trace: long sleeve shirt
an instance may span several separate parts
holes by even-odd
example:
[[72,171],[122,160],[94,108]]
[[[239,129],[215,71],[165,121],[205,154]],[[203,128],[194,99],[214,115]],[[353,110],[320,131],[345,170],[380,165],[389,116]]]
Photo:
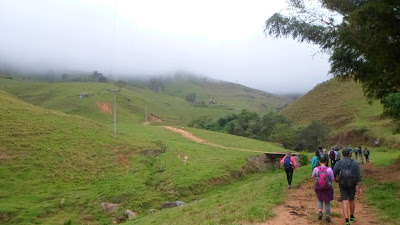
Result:
[[[296,172],[297,170],[297,164],[295,158],[292,156],[290,157],[291,161],[295,167]],[[282,160],[281,161],[282,164],[287,156],[284,156]]]

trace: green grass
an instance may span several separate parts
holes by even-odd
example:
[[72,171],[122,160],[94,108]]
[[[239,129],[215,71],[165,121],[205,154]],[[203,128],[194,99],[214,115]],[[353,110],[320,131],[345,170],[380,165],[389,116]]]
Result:
[[380,218],[384,221],[393,224],[400,224],[400,198],[399,194],[400,188],[400,181],[377,182],[374,180],[368,179],[364,179],[363,183],[365,183],[368,187],[368,188],[365,194],[369,204],[373,206],[378,210]]
[[[0,91],[0,129],[5,132],[0,132],[0,180],[0,212],[3,224],[60,224],[70,220],[74,223],[109,223],[110,217],[106,215],[100,205],[101,202],[111,202],[120,204],[120,215],[127,208],[138,211],[142,214],[151,208],[159,208],[162,202],[178,200],[192,202],[200,196],[205,196],[215,188],[214,181],[221,185],[230,185],[252,172],[245,169],[247,162],[246,157],[258,153],[226,150],[222,148],[208,146],[194,142],[162,127],[148,126],[132,123],[118,123],[118,139],[114,138],[112,124],[104,124],[78,116],[40,108],[16,99],[11,95]],[[160,151],[159,142],[163,143],[167,148],[164,154],[156,156],[146,156],[146,152]],[[222,134],[220,138],[223,143],[232,141],[232,136]],[[189,157],[186,166],[183,161],[185,155]],[[256,148],[262,143],[258,143],[250,148]],[[59,204],[64,197],[65,204]],[[240,139],[234,142],[238,143],[243,140]]]
[[[117,98],[117,112],[119,121],[134,123],[143,123],[145,120],[145,103],[147,114],[152,113],[162,118],[165,124],[177,124],[186,125],[189,121],[203,117],[214,119],[222,117],[242,109],[255,110],[262,114],[266,113],[273,109],[279,108],[292,101],[286,98],[277,96],[260,91],[252,90],[239,85],[223,83],[182,81],[178,79],[166,83],[166,91],[155,92],[145,87],[132,85],[122,89],[116,94]],[[4,90],[28,102],[41,107],[62,111],[66,113],[79,115],[96,120],[102,123],[108,123],[114,119],[110,112],[106,113],[102,113],[98,108],[98,104],[103,103],[109,103],[112,110],[113,100],[113,94],[108,89],[116,89],[115,85],[102,83],[86,82],[58,82],[52,83],[15,80],[0,78],[0,90]],[[208,103],[203,107],[197,107],[192,105],[184,99],[186,94],[192,92],[197,92],[198,99]],[[79,99],[79,93],[85,92],[89,94],[88,98]],[[213,98],[221,104],[208,104]],[[183,90],[179,94],[178,90]]]
[[396,149],[391,149],[384,147],[378,147],[380,148],[376,148],[370,149],[370,161],[374,163],[376,165],[382,168],[391,165],[399,158],[400,158],[400,151]]
[[246,149],[258,151],[269,152],[287,152],[287,150],[283,148],[277,143],[273,143],[261,141],[249,138],[238,136],[222,133],[209,131],[207,130],[193,128],[187,127],[177,127],[186,130],[198,137],[199,137],[212,143],[215,143],[223,146],[242,149]]
[[[125,224],[243,224],[243,222],[248,222],[252,223],[262,221],[273,216],[272,209],[277,203],[282,203],[288,193],[287,188],[286,173],[282,170],[277,170],[260,175],[255,175],[254,179],[245,180],[239,185],[233,186],[226,190],[222,190],[218,193],[188,204],[182,207],[169,209],[165,209],[157,213],[141,217],[131,222]],[[293,187],[299,185],[310,176],[308,167],[301,167],[299,171],[294,173]],[[218,192],[218,190],[213,191]]]
[[[106,90],[115,87],[109,84],[89,83],[41,83],[5,79],[1,79],[0,89],[9,91],[12,95],[0,90],[0,193],[0,224],[62,224],[69,221],[73,224],[111,224],[111,216],[105,214],[100,205],[101,202],[111,202],[120,204],[119,216],[126,209],[137,210],[141,216],[128,224],[237,224],[258,222],[273,216],[271,210],[275,204],[283,202],[287,194],[285,174],[281,169],[258,174],[248,170],[246,157],[260,154],[255,152],[236,151],[197,143],[163,127],[142,125],[145,101],[149,112],[167,119],[163,124],[185,125],[186,121],[203,116],[217,117],[232,112],[229,108],[245,108],[256,109],[263,100],[261,94],[248,89],[234,97],[235,92],[226,87],[214,92],[207,89],[212,86],[197,86],[193,84],[183,91],[196,90],[202,100],[207,95],[224,97],[224,105],[211,105],[207,107],[193,107],[174,91],[184,86],[184,82],[169,86],[164,93],[155,93],[144,87],[131,86],[118,93],[118,139],[114,138],[111,114],[103,113],[97,109],[97,102],[112,102],[112,93]],[[398,135],[391,135],[392,121],[378,119],[381,108],[377,106],[361,105],[362,96],[355,94],[361,89],[354,89],[350,85],[337,93],[347,90],[356,96],[334,99],[329,88],[325,89],[323,106],[309,104],[320,101],[320,97],[305,101],[299,100],[296,104],[302,105],[295,120],[298,125],[309,123],[311,118],[322,118],[334,126],[342,124],[335,132],[339,133],[354,130],[382,139],[385,147],[371,148],[371,161],[381,167],[389,166],[400,156],[400,152],[387,146],[398,146]],[[385,221],[398,221],[398,201],[399,185],[397,181],[380,183],[366,180],[368,200],[381,212]],[[286,152],[278,145],[226,134],[191,128],[183,128],[203,139],[223,146],[261,151]],[[188,203],[184,207],[163,210],[149,216],[147,211],[152,208],[159,209],[162,202],[180,200]],[[294,186],[300,184],[310,176],[309,166],[304,166],[294,176]],[[147,155],[160,151],[160,142],[167,147],[165,153],[152,156]],[[78,95],[83,91],[89,92],[90,98],[79,100]],[[326,113],[331,105],[338,107],[337,113]],[[307,107],[318,108],[314,111],[305,116]],[[183,161],[183,156],[188,156],[187,165]],[[330,87],[337,87],[335,83],[329,82]],[[63,198],[65,203],[59,204]],[[247,100],[246,104],[239,103]],[[21,99],[35,105],[28,104]]]
[[313,120],[321,120],[327,123],[331,129],[332,144],[353,145],[368,145],[373,146],[375,139],[380,138],[384,145],[393,148],[398,148],[400,141],[400,134],[393,135],[393,132],[396,128],[396,124],[390,119],[382,119],[381,116],[383,108],[376,100],[372,105],[368,104],[367,100],[362,91],[361,85],[353,82],[338,82],[334,78],[317,86],[308,93],[284,109],[283,108],[282,113],[292,118],[296,126],[306,126]]

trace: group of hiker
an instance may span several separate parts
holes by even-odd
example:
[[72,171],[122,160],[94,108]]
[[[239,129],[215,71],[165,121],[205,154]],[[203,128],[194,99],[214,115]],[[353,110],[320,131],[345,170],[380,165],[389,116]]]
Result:
[[[345,225],[349,225],[350,223],[355,221],[354,213],[355,209],[355,202],[354,202],[357,186],[359,195],[363,194],[362,193],[360,162],[363,163],[362,155],[364,155],[366,162],[369,162],[369,151],[366,147],[363,151],[361,147],[352,149],[350,144],[348,148],[341,147],[343,153],[340,153],[340,147],[333,147],[327,154],[327,150],[321,147],[316,151],[311,163],[312,177],[315,178],[315,191],[317,195],[318,203],[318,219],[322,221],[323,215],[323,203],[325,206],[326,222],[331,223],[330,203],[333,199],[333,189],[332,185],[334,181],[338,183],[341,195],[340,200],[342,203],[343,212],[345,219]],[[289,190],[291,187],[293,174],[293,170],[297,170],[297,165],[295,159],[289,151],[281,161],[284,166],[287,177],[288,185]],[[355,160],[352,159],[353,152],[355,156]],[[329,168],[329,161],[331,166]]]

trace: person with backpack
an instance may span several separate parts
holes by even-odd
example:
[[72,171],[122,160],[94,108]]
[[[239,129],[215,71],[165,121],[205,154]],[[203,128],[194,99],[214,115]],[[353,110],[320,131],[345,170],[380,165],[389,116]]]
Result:
[[[359,164],[355,161],[351,159],[351,152],[347,149],[342,150],[343,159],[336,163],[334,170],[334,174],[339,183],[339,186],[341,194],[343,213],[345,217],[346,223],[344,224],[348,225],[355,220],[354,214],[355,210],[355,202],[354,202],[356,190],[356,186],[360,187],[359,188],[359,195],[362,195],[361,172]],[[349,207],[350,209],[350,218],[349,215]]]
[[359,157],[361,160],[361,164],[363,164],[363,153],[361,145],[358,149],[360,149],[358,151]]
[[341,153],[339,152],[339,148],[335,148],[335,165],[341,158]]
[[320,165],[319,161],[320,157],[320,153],[318,149],[315,153],[315,155],[312,160],[311,167],[312,170],[314,170],[314,168]]
[[366,146],[363,152],[363,153],[365,157],[366,162],[369,162],[369,157],[370,153],[368,149],[367,148]]
[[359,158],[358,149],[359,148],[355,147],[354,150],[355,159],[359,162]]
[[313,169],[312,177],[316,179],[315,187],[315,191],[317,195],[318,201],[318,209],[319,211],[318,220],[322,220],[323,214],[323,203],[325,203],[325,208],[326,220],[329,224],[331,222],[330,213],[330,203],[333,199],[333,193],[332,182],[335,180],[333,170],[327,166],[328,158],[326,155],[320,155],[320,165]]
[[294,168],[297,172],[297,164],[295,158],[292,156],[290,151],[288,151],[281,161],[281,163],[283,163],[287,177],[288,187],[289,190],[291,187],[292,180],[293,174],[293,170]]
[[[353,150],[350,144],[347,149],[348,151],[349,149],[350,153],[352,153],[352,149]],[[351,157],[351,156],[350,155],[350,157]]]
[[331,163],[331,167],[334,168],[334,164],[336,163],[335,160],[336,156],[335,158],[335,149],[333,146],[330,152],[329,150],[329,158]]

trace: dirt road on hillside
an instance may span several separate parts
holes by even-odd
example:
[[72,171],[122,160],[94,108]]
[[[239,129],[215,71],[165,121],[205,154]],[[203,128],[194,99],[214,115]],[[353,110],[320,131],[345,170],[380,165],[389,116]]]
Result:
[[240,151],[254,152],[261,153],[265,153],[265,151],[253,150],[244,149],[238,148],[228,147],[213,143],[206,141],[184,130],[169,126],[161,126],[163,127],[173,131],[180,134],[185,137],[199,143],[208,145],[225,149],[235,150]]

